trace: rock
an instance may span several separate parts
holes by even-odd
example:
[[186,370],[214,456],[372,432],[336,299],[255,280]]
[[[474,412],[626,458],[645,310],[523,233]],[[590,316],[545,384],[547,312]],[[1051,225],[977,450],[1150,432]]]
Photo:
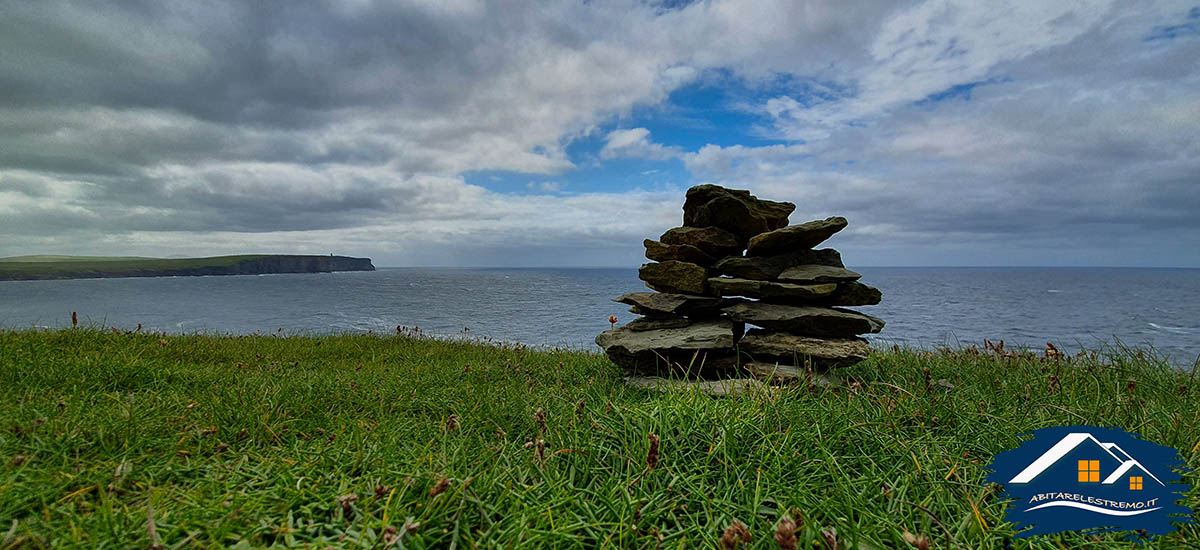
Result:
[[779,304],[792,305],[849,306],[875,305],[881,302],[882,294],[878,289],[855,281],[837,283],[837,289],[827,296],[817,299],[793,299],[786,297],[771,297],[762,299],[765,301]]
[[813,285],[802,285],[734,278],[710,278],[707,283],[714,293],[723,296],[740,296],[759,299],[779,299],[788,301],[813,302],[830,296],[837,290],[837,285],[832,283]]
[[769,389],[766,385],[756,379],[738,378],[718,380],[689,380],[669,379],[657,377],[647,377],[633,376],[625,378],[625,383],[631,387],[643,390],[663,392],[696,390],[714,396],[727,396]]
[[713,270],[720,274],[738,278],[758,280],[774,280],[785,270],[793,267],[812,264],[836,267],[844,267],[840,255],[835,249],[827,249],[817,250],[806,250],[775,256],[742,257],[738,256],[726,257],[715,264]]
[[756,378],[768,383],[789,384],[803,381],[807,381],[813,385],[822,387],[841,386],[840,382],[831,372],[816,372],[806,369],[790,365],[754,362],[744,364],[742,368]]
[[743,300],[705,296],[700,296],[685,294],[646,292],[627,293],[613,301],[630,305],[637,309],[636,313],[644,315],[681,315],[694,318],[720,315],[721,309],[742,302]]
[[717,319],[691,323],[685,327],[638,331],[623,327],[608,330],[597,336],[596,343],[608,353],[614,352],[625,355],[633,355],[647,352],[662,351],[670,352],[684,350],[730,349],[734,343],[734,323],[728,319]]
[[708,271],[705,267],[692,263],[677,261],[667,261],[663,262],[643,264],[639,270],[639,278],[644,281],[649,288],[662,292],[673,293],[698,294],[702,295],[708,292],[707,283]]
[[745,325],[723,318],[696,322],[684,327],[637,331],[625,326],[603,332],[596,338],[596,342],[614,363],[628,371],[652,373],[674,373],[692,376],[701,375],[711,376],[734,370],[738,361],[733,346]]
[[797,284],[838,283],[846,281],[854,281],[862,277],[859,273],[843,268],[825,265],[801,265],[783,270],[775,279],[781,282],[787,282]]
[[771,330],[788,332],[803,335],[825,337],[847,337],[868,333],[878,333],[884,325],[884,321],[854,311],[823,307],[785,305],[760,302],[747,302],[722,309],[731,319]]
[[812,221],[797,225],[789,226],[756,235],[748,241],[746,256],[767,256],[802,250],[812,249],[842,229],[846,227],[848,221],[842,217],[831,217],[824,220]]
[[733,234],[716,227],[677,227],[669,230],[662,235],[659,240],[665,244],[693,246],[709,254],[714,258],[720,258],[732,255],[741,255],[744,248],[743,244]]
[[882,293],[876,288],[861,283],[856,281],[839,283],[838,288],[825,304],[836,306],[852,306],[873,305],[880,304],[882,297]]
[[814,369],[831,368],[851,365],[865,360],[869,355],[871,350],[866,341],[860,338],[836,338],[828,339],[751,329],[738,345],[739,351],[760,361],[769,358],[774,358],[784,363],[804,364],[807,359]]
[[684,317],[674,316],[665,316],[661,317],[653,316],[641,317],[629,322],[624,326],[630,330],[635,331],[643,331],[664,329],[683,328],[691,325],[692,321]]
[[657,261],[678,261],[696,264],[703,266],[710,266],[716,262],[715,258],[697,247],[690,245],[665,244],[657,241],[646,239],[643,243],[646,249],[646,258]]
[[755,235],[786,226],[788,217],[795,208],[795,204],[757,199],[747,190],[733,190],[710,184],[691,187],[687,192],[684,207],[684,226],[693,227],[717,227],[734,234],[742,244]]

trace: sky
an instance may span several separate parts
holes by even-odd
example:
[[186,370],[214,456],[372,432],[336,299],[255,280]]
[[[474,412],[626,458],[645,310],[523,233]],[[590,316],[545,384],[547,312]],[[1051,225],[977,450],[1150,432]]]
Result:
[[797,204],[792,224],[840,214],[851,224],[831,240],[849,266],[1031,265],[1200,267],[1200,4],[1168,1],[861,2],[649,1],[476,2],[471,0],[262,2],[211,0],[83,2],[0,0],[0,256],[43,254],[198,256],[245,253],[330,253],[371,257],[377,266],[634,266],[644,263],[642,241],[681,224],[684,193],[691,185],[714,183]]

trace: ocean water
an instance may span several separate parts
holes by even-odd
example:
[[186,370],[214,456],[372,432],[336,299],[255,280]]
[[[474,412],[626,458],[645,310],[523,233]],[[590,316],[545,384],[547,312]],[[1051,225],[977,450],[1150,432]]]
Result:
[[[132,330],[140,323],[145,330],[178,333],[262,333],[394,332],[397,326],[416,327],[433,336],[477,338],[534,345],[595,349],[594,336],[609,327],[608,315],[616,315],[623,324],[634,317],[623,305],[610,301],[623,293],[646,290],[632,269],[515,269],[385,268],[374,272],[0,282],[0,326],[10,329],[70,326],[71,311],[78,312],[81,323]],[[981,345],[984,338],[1041,349],[1049,340],[1065,351],[1116,345],[1150,347],[1180,367],[1190,367],[1200,353],[1200,269],[1081,268],[855,268],[867,283],[883,290],[882,304],[858,309],[888,322],[882,333],[869,338],[878,346],[897,344],[918,347]]]

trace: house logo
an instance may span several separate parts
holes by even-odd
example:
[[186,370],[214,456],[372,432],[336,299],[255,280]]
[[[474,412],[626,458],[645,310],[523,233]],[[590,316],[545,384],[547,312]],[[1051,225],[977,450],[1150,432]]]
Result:
[[1177,503],[1191,487],[1180,482],[1184,462],[1176,449],[1152,443],[1122,430],[1083,426],[1060,426],[1041,429],[1031,433],[1032,437],[1017,448],[997,454],[989,467],[994,470],[986,480],[1003,485],[1002,499],[1012,499],[1005,520],[1015,523],[1019,538],[1069,531],[1128,531],[1160,536],[1175,529],[1176,525],[1191,523],[1192,509]]

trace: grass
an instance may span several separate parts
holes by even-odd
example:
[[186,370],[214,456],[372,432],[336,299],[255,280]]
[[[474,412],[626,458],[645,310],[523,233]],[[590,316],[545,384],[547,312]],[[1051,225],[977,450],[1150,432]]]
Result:
[[[773,529],[785,513],[796,519],[800,548],[910,548],[926,539],[936,548],[1135,548],[1118,534],[1056,536],[1033,543],[1016,540],[993,488],[982,485],[990,456],[1018,444],[1016,434],[1047,426],[1080,423],[1123,427],[1180,450],[1190,467],[1200,466],[1200,404],[1194,376],[1133,353],[1061,361],[969,351],[881,351],[863,364],[840,371],[848,385],[833,389],[804,386],[721,399],[686,391],[650,395],[623,387],[616,369],[602,355],[433,340],[408,335],[254,336],[170,336],[85,329],[0,333],[0,547],[176,548],[259,547],[337,548],[558,547],[717,548],[719,535],[736,520],[747,526],[755,548],[774,548]],[[1193,524],[1152,542],[1148,547],[1200,549],[1200,532]],[[656,468],[646,468],[652,433],[661,440]],[[1193,488],[1185,502],[1196,509],[1200,492]]]
[[70,279],[75,278],[212,275],[290,272],[307,272],[320,269],[327,270],[333,268],[324,262],[335,261],[330,257],[319,255],[238,255],[197,258],[159,258],[37,255],[0,258],[0,280]]
[[25,256],[0,258],[0,280],[27,279],[52,279],[115,276],[141,276],[174,270],[184,270],[233,266],[242,262],[268,257],[264,255],[234,255],[202,258],[175,258],[103,257],[77,256]]

